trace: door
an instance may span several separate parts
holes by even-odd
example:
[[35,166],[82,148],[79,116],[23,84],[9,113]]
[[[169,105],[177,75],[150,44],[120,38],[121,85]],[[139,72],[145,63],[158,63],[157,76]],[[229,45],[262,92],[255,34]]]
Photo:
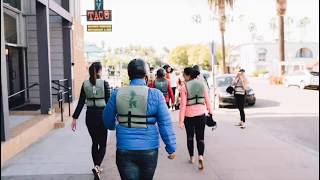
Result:
[[[7,74],[8,82],[8,92],[9,96],[14,94],[24,89],[25,83],[24,68],[24,64],[22,52],[23,52],[22,48],[18,47],[14,47],[6,46],[6,54],[7,66],[7,70],[8,76]],[[25,103],[25,93],[21,93],[9,98],[9,108],[12,108],[21,105]]]

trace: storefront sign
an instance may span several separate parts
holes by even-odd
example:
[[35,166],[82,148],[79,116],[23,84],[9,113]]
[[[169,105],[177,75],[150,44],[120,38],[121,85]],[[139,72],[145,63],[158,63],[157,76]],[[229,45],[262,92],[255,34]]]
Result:
[[87,21],[112,21],[112,11],[110,10],[87,10]]
[[103,10],[103,0],[95,0],[95,10]]
[[110,24],[106,24],[104,25],[87,25],[87,32],[111,32],[112,30],[112,25]]

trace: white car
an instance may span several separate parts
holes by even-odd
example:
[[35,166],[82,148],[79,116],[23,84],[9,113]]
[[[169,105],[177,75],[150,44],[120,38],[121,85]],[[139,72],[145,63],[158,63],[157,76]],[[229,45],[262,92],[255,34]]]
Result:
[[308,71],[306,70],[304,71],[296,71],[285,75],[284,80],[284,85],[285,87],[294,86],[298,86],[301,88],[299,89],[304,89],[306,87],[315,87],[319,88],[319,72]]

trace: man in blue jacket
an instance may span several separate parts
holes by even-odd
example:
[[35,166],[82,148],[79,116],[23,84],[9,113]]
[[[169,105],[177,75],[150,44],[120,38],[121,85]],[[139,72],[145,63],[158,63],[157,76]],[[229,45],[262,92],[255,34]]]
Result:
[[168,159],[175,159],[176,143],[176,139],[172,124],[172,119],[167,107],[165,100],[162,94],[159,90],[146,87],[147,76],[149,71],[148,65],[142,59],[133,59],[128,65],[128,73],[130,80],[130,86],[119,88],[113,92],[103,112],[103,119],[105,127],[111,130],[116,129],[117,146],[116,159],[116,163],[122,180],[152,180],[157,165],[159,142],[159,133],[166,146],[165,149],[169,155]]

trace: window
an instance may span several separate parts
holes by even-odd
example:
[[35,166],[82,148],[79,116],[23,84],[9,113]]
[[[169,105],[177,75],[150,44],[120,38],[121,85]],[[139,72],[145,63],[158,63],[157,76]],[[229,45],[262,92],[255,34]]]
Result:
[[5,39],[7,43],[11,43],[16,44],[18,43],[17,28],[17,20],[16,18],[5,13],[4,14],[4,21],[5,35]]
[[258,51],[258,61],[262,61],[265,62],[266,60],[267,50],[264,48],[260,48]]
[[3,3],[6,3],[15,8],[21,10],[21,0],[3,0]]
[[296,58],[313,58],[313,54],[311,50],[307,48],[301,48],[297,51],[296,56]]

